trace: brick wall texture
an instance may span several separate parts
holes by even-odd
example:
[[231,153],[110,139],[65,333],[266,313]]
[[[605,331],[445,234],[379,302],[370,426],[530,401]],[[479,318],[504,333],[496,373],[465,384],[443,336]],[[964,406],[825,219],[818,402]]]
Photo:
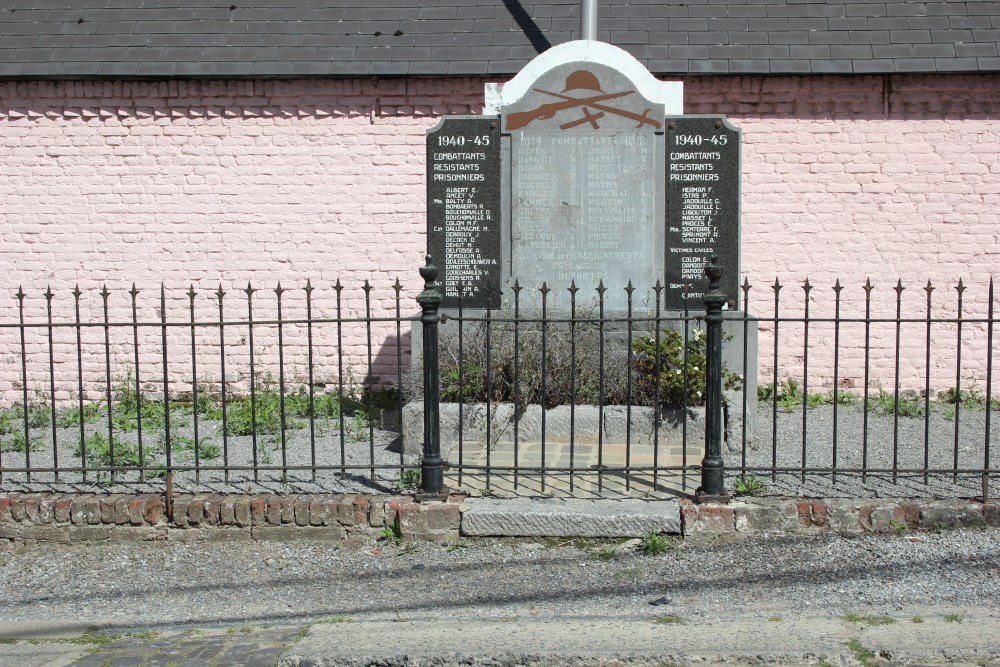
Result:
[[[304,316],[306,279],[311,280],[314,317],[337,316],[336,280],[340,280],[342,315],[392,316],[395,310],[393,282],[399,278],[403,314],[413,314],[425,244],[424,135],[441,115],[479,113],[485,79],[247,81],[84,81],[0,83],[0,283],[0,322],[18,322],[16,289],[24,285],[26,321],[46,321],[45,286],[51,286],[53,319],[69,323],[75,318],[72,288],[79,284],[82,320],[103,318],[101,287],[107,284],[110,320],[131,321],[129,288],[136,283],[138,320],[160,321],[160,283],[169,321],[185,322],[191,315],[189,286],[195,290],[195,317],[217,317],[221,285],[227,321],[246,317],[248,282],[260,290],[253,295],[254,318],[276,318],[276,286],[281,281],[284,319]],[[754,314],[773,317],[773,282],[781,281],[781,316],[802,314],[807,277],[811,316],[834,314],[834,281],[840,279],[843,316],[864,314],[866,278],[872,280],[872,314],[895,318],[896,280],[902,280],[903,316],[925,317],[927,281],[934,285],[932,308],[936,317],[958,314],[957,280],[964,280],[963,313],[967,318],[985,317],[989,277],[1000,263],[1000,76],[915,75],[882,77],[706,77],[685,79],[685,113],[726,114],[744,130],[742,270],[751,286],[749,305]],[[962,368],[955,368],[957,327],[941,324],[933,329],[932,388],[985,380],[986,325],[970,322],[962,327]],[[394,382],[396,359],[409,353],[408,325],[397,351],[394,323],[372,327],[372,370]],[[903,325],[901,367],[902,386],[924,386],[925,325]],[[872,325],[872,385],[894,385],[895,324]],[[833,326],[816,324],[809,330],[809,375],[814,386],[832,382]],[[19,399],[21,342],[16,328],[0,328],[0,386]],[[53,332],[60,399],[76,391],[75,328]],[[844,324],[840,333],[843,385],[861,384],[864,325]],[[356,378],[368,375],[367,329],[349,322],[340,331],[347,367]],[[30,387],[48,389],[48,341],[44,326],[26,335]],[[805,334],[800,324],[780,324],[781,376],[801,373]],[[336,378],[337,329],[331,322],[314,330],[317,379]],[[172,379],[190,381],[190,331],[169,328]],[[248,329],[234,325],[227,332],[230,380],[247,376]],[[140,367],[154,378],[162,375],[159,327],[142,327]],[[290,374],[303,377],[307,332],[302,325],[287,325],[284,332]],[[103,328],[82,330],[86,371],[104,378]],[[255,330],[259,363],[275,371],[275,328]],[[111,341],[113,366],[131,365],[131,330],[115,330]],[[761,375],[770,378],[773,323],[761,326]],[[217,350],[200,359],[198,377],[217,376]],[[218,329],[198,329],[199,350],[218,346]]]

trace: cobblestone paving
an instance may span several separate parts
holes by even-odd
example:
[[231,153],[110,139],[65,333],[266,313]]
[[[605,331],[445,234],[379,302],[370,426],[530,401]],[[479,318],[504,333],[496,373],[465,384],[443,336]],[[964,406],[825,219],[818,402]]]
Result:
[[221,634],[190,633],[153,638],[145,637],[128,637],[106,644],[73,664],[77,667],[191,667],[210,665],[214,667],[273,667],[280,656],[302,637],[303,631],[297,628],[253,629],[248,627]]

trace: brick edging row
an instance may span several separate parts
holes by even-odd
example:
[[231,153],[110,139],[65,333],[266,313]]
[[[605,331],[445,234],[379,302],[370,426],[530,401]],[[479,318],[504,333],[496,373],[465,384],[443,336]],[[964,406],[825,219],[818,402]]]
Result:
[[855,499],[814,499],[752,498],[738,500],[726,505],[699,505],[686,501],[682,502],[681,519],[685,537],[697,540],[721,538],[741,538],[764,534],[796,535],[883,533],[961,528],[1000,527],[1000,504],[993,502],[984,503],[967,500]]
[[[403,539],[442,541],[459,537],[465,495],[453,494],[446,501],[418,503],[413,496],[307,494],[297,495],[243,495],[201,494],[173,496],[172,514],[168,516],[164,496],[156,494],[112,494],[16,493],[0,494],[0,546],[38,542],[132,541],[137,540],[269,540],[291,541],[303,539],[360,542],[371,540],[387,527],[397,525]],[[1000,504],[958,500],[891,500],[758,498],[734,500],[731,504],[699,505],[682,500],[680,510],[683,536],[694,541],[747,538],[759,535],[791,535],[887,533],[948,528],[1000,527]]]
[[459,533],[461,495],[452,495],[446,502],[418,503],[410,496],[344,495],[311,494],[305,495],[175,495],[169,517],[164,497],[157,494],[110,494],[11,493],[0,495],[0,543],[52,542],[160,540],[272,539],[279,540],[314,539],[338,541],[366,541],[397,521],[403,539],[444,540]]

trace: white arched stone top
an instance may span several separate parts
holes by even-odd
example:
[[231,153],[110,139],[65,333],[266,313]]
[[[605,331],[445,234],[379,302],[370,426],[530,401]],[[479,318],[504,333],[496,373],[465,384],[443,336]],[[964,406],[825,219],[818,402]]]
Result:
[[500,114],[500,108],[519,100],[542,74],[560,65],[573,62],[591,62],[603,64],[619,71],[631,80],[639,93],[652,102],[663,103],[666,115],[678,115],[683,113],[683,82],[660,82],[632,55],[620,48],[604,42],[585,40],[576,40],[553,47],[533,59],[510,81],[505,84],[488,83],[485,87],[485,103],[483,114]]

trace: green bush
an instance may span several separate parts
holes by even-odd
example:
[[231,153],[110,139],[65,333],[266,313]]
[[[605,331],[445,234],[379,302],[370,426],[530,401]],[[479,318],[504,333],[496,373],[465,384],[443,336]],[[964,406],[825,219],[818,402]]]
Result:
[[[572,325],[564,322],[547,324],[544,334],[544,358],[541,324],[527,322],[520,324],[516,335],[510,323],[491,323],[488,337],[485,323],[466,328],[464,335],[461,399],[467,401],[512,402],[518,405],[541,404],[548,408],[571,403],[596,404],[600,401],[601,349],[601,332],[598,325],[582,316]],[[603,345],[604,404],[628,403],[628,348],[620,339],[622,334],[605,331]],[[459,401],[458,338],[445,332],[441,339],[440,370],[442,400]],[[647,404],[637,385],[633,381],[632,404]]]
[[441,400],[454,402],[461,400],[467,401],[477,399],[485,394],[485,374],[484,369],[481,365],[473,363],[465,363],[461,369],[457,365],[447,368],[442,375]]
[[[656,401],[665,406],[702,405],[705,399],[706,335],[702,330],[691,326],[686,344],[682,333],[664,328],[658,344],[655,335],[633,335],[630,349],[625,332],[600,325],[580,314],[575,322],[548,323],[544,331],[544,358],[541,326],[537,323],[521,322],[515,338],[513,327],[508,323],[491,324],[488,338],[484,323],[464,333],[460,391],[457,337],[442,335],[441,371],[441,399],[447,401],[468,401],[510,402],[519,405],[540,404],[547,408],[571,404],[626,404],[652,406]],[[723,368],[725,388],[741,389],[743,379]],[[487,361],[486,338],[489,342],[489,365]],[[657,368],[660,376],[657,394]]]
[[655,337],[643,336],[632,344],[635,355],[633,363],[638,371],[640,386],[646,392],[655,394],[657,381],[657,369],[659,369],[659,390],[662,403],[668,405],[701,405],[704,400],[707,361],[706,356],[705,333],[699,329],[692,329],[686,345],[680,332],[664,329],[660,336],[658,356]]

